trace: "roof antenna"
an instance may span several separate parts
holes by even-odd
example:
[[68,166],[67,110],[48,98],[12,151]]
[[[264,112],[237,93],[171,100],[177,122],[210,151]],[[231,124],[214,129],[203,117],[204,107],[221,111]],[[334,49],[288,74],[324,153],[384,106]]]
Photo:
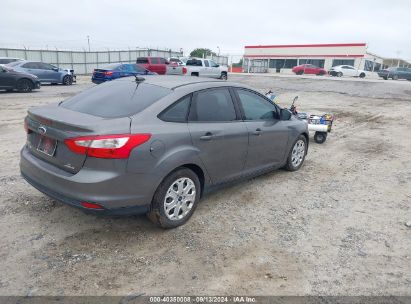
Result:
[[135,81],[138,83],[145,81],[145,78],[137,76],[136,74],[135,77]]

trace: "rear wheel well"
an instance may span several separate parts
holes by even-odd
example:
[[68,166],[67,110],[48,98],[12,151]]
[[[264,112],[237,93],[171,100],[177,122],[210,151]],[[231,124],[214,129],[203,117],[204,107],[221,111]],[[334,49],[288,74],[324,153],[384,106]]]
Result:
[[19,83],[21,83],[23,81],[28,81],[30,83],[31,87],[31,89],[34,89],[35,88],[35,84],[34,81],[29,78],[23,77],[19,79],[18,79],[15,84],[15,89],[19,90]]
[[307,148],[308,149],[309,142],[309,138],[308,134],[304,132],[304,133],[301,134],[305,137],[306,140]]
[[182,166],[179,168],[183,167],[187,168],[191,170],[196,174],[199,179],[201,187],[201,190],[200,197],[202,196],[204,188],[205,178],[203,170],[198,165],[192,164],[186,164]]
[[29,81],[34,87],[34,81],[29,78],[23,77],[19,79],[18,78],[17,82],[24,80],[25,80]]

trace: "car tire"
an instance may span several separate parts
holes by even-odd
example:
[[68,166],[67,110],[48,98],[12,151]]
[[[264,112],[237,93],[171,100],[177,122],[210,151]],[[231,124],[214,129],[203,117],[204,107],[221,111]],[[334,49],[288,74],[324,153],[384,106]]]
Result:
[[307,150],[307,140],[305,136],[304,135],[300,135],[293,144],[288,156],[286,164],[284,168],[289,171],[296,171],[300,169],[304,162]]
[[319,144],[321,144],[325,142],[327,137],[327,132],[315,132],[314,137],[314,141]]
[[296,75],[303,75],[304,73],[304,71],[300,70],[302,71],[298,71],[297,70]]
[[33,89],[33,84],[30,80],[26,79],[22,79],[17,82],[17,88],[18,92],[24,93],[28,93],[32,91]]
[[385,76],[381,78],[385,79],[383,80],[388,80],[388,77]]
[[321,71],[316,75],[321,76],[325,75],[326,74],[322,71]]
[[62,80],[63,85],[72,85],[73,81],[72,82],[72,77],[69,75],[67,75],[63,77],[63,82]]
[[365,73],[362,73],[358,76],[361,78],[365,78],[366,74],[365,76]]
[[341,72],[337,72],[336,76],[338,77],[342,77],[343,75],[343,73]]
[[[166,229],[174,228],[182,225],[186,223],[192,215],[195,210],[200,199],[201,189],[199,178],[192,170],[185,168],[181,168],[174,171],[167,176],[158,187],[154,195],[149,213],[147,215],[150,220],[159,227]],[[184,185],[186,185],[187,190],[184,190]]]
[[227,73],[223,72],[222,71],[220,78],[220,79],[225,80],[227,80],[228,76],[227,78]]
[[398,80],[399,79],[398,75],[393,75],[392,78],[394,80]]
[[15,91],[12,89],[6,89],[6,93],[7,91],[9,93]]

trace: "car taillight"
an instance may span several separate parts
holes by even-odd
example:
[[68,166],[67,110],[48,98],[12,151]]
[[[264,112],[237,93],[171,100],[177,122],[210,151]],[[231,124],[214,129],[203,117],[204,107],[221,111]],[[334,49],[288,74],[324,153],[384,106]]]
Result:
[[116,158],[114,159],[128,158],[132,149],[146,142],[151,138],[151,134],[121,134],[117,135],[88,136],[66,139],[64,142],[72,152],[98,158]]
[[182,69],[182,73],[185,74],[187,73],[187,68],[183,67]]
[[104,71],[104,75],[109,76],[110,76],[114,73],[110,71],[106,71],[105,73]]

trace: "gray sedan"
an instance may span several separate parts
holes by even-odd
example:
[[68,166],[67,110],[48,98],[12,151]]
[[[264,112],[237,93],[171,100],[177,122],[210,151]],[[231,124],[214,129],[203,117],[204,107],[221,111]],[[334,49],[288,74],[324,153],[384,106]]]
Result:
[[30,109],[25,120],[27,142],[21,152],[20,173],[34,187],[58,201],[89,211],[102,214],[129,214],[146,213],[153,222],[164,228],[171,228],[184,224],[193,213],[201,197],[206,193],[221,186],[240,180],[247,179],[281,167],[291,171],[298,170],[302,165],[308,149],[308,137],[307,124],[295,117],[286,109],[282,109],[254,90],[239,84],[208,79],[173,76],[145,76],[124,78],[99,85],[59,103]]
[[73,72],[69,70],[64,70],[47,63],[21,60],[7,64],[12,68],[17,71],[30,74],[37,76],[39,80],[43,83],[60,83],[66,85],[71,85],[75,77]]

